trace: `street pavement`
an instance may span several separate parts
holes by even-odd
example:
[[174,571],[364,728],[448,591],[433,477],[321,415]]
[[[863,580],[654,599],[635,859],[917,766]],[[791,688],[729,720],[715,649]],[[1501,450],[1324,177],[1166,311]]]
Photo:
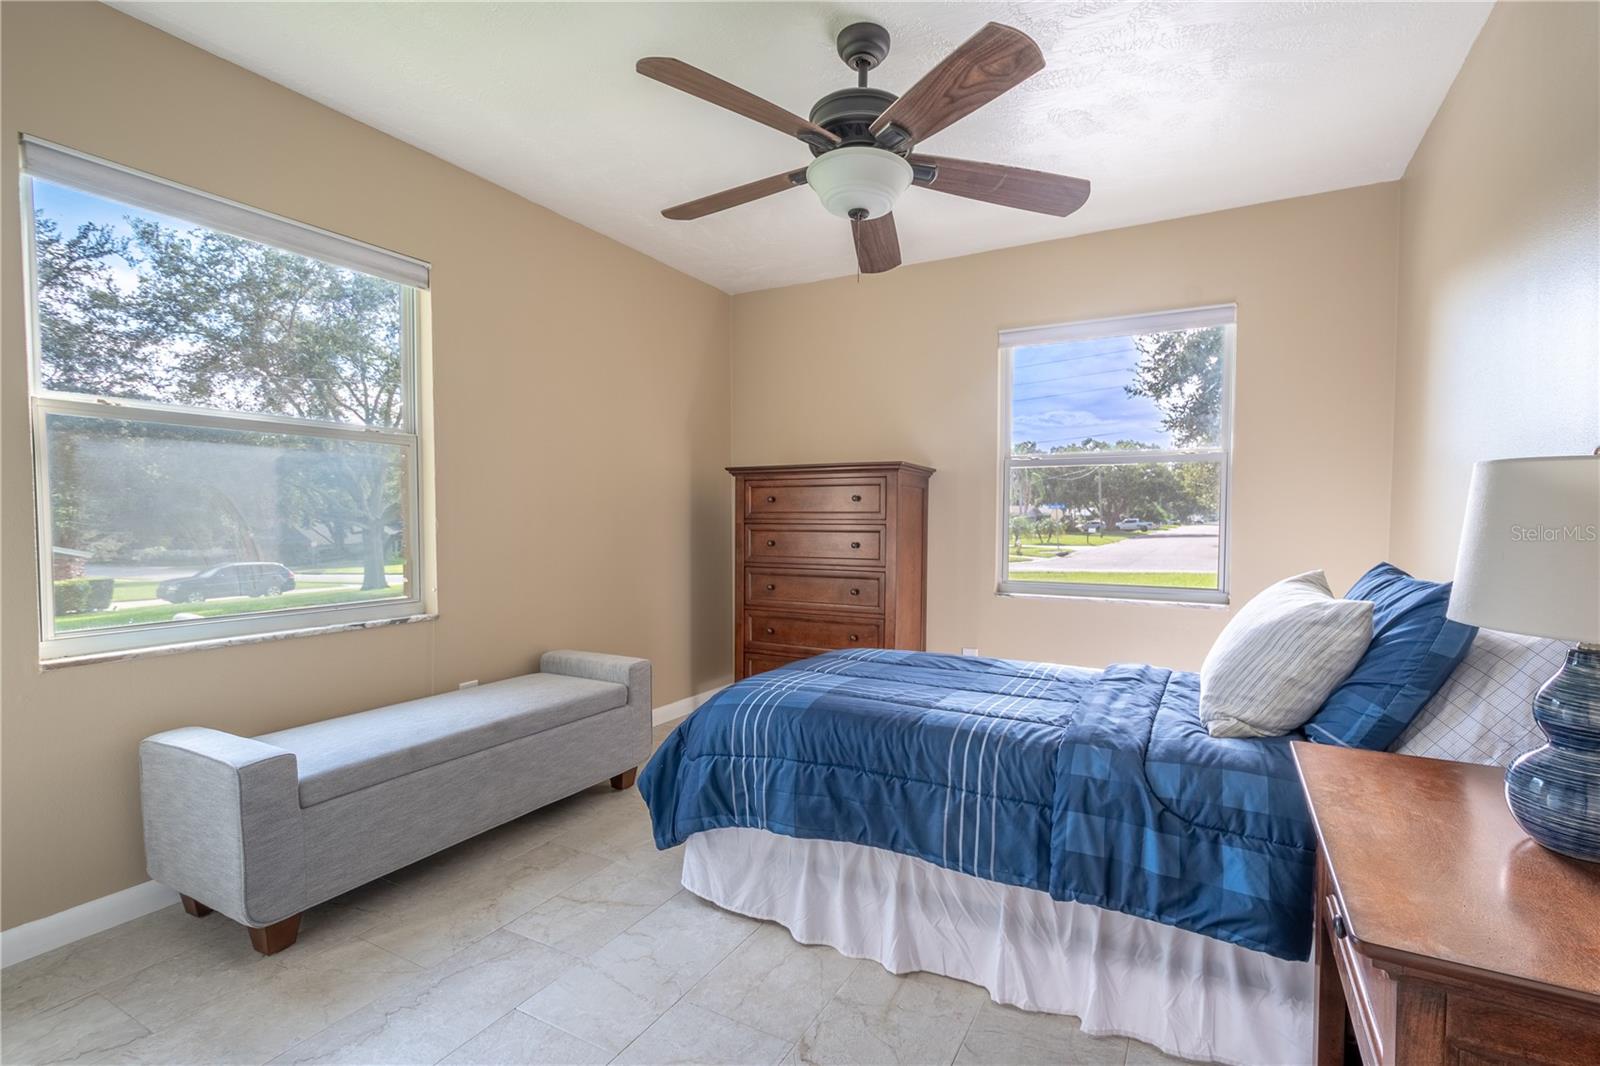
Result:
[[1070,550],[1070,554],[1053,558],[1039,558],[1010,563],[1010,572],[1053,572],[1076,571],[1101,572],[1168,571],[1183,572],[1215,572],[1218,560],[1219,530],[1217,524],[1177,526],[1172,529],[1131,535],[1124,540],[1096,546],[1072,547],[1070,535],[1064,536],[1061,548]]

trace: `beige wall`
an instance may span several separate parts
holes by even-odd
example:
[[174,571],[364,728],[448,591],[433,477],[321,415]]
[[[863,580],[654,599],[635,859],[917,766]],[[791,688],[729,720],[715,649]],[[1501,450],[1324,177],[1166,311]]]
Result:
[[1592,3],[1502,3],[1494,9],[1416,154],[1403,181],[1392,549],[1395,563],[1439,579],[1452,572],[1471,465],[1477,460],[1511,456],[1589,452],[1600,443],[1600,123],[1599,40],[1600,6]]
[[[897,269],[893,272],[736,296],[732,302],[733,460],[740,464],[901,458],[938,467],[930,488],[929,647],[948,652],[972,645],[989,654],[1093,665],[1128,659],[1196,668],[1229,614],[1223,609],[995,595],[998,536],[998,331],[1005,328],[1230,302],[1238,305],[1231,557],[1235,605],[1283,576],[1321,566],[1340,589],[1383,556],[1387,548],[1395,312],[1398,189],[1391,183]],[[917,225],[912,203],[901,226]]]
[[[3,249],[3,351],[0,440],[0,570],[6,591],[0,622],[0,665],[3,669],[3,924],[9,927],[144,881],[134,754],[139,737],[180,724],[201,724],[248,734],[528,670],[542,649],[566,645],[646,655],[655,660],[658,705],[707,687],[729,672],[727,424],[727,296],[490,184],[102,6],[6,3],[3,7]],[[433,264],[432,337],[437,458],[439,619],[435,622],[39,673],[37,669],[32,520],[15,144],[23,131],[428,260]]]

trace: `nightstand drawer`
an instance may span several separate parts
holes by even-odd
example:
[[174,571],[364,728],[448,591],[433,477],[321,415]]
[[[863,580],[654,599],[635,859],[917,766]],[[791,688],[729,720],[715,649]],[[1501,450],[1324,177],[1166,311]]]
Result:
[[745,644],[775,645],[802,648],[828,649],[879,646],[882,638],[882,627],[876,619],[848,620],[791,616],[752,612],[746,613]]
[[878,477],[851,481],[820,479],[813,481],[792,479],[750,480],[745,483],[745,516],[751,519],[773,519],[819,517],[882,519],[885,513],[886,478]]
[[744,593],[745,603],[750,606],[791,606],[854,609],[876,611],[881,608],[883,579],[879,574],[818,573],[750,567],[745,572]]
[[846,529],[746,527],[745,557],[752,562],[785,560],[877,564],[883,560],[883,533],[877,529]]
[[1346,923],[1336,896],[1330,893],[1321,897],[1321,920],[1327,932],[1355,1035],[1364,1057],[1373,1066],[1386,1066],[1393,1062],[1393,1051],[1390,1046],[1396,1018],[1396,1003],[1394,983],[1390,977],[1353,949]]

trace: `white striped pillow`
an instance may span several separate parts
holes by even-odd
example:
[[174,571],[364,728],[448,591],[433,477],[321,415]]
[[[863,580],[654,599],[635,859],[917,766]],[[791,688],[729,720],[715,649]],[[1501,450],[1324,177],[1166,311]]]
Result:
[[1306,723],[1360,662],[1372,638],[1372,602],[1334,598],[1323,571],[1317,570],[1279,581],[1250,600],[1225,627],[1208,654],[1201,669],[1200,717],[1211,735],[1222,737],[1281,736]]

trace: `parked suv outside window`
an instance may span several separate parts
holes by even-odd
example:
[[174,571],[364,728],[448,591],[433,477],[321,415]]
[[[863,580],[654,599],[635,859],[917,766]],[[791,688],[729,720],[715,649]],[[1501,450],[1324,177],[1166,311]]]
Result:
[[160,582],[156,591],[158,597],[173,603],[200,603],[209,599],[236,596],[274,596],[295,588],[295,575],[280,563],[235,563],[216,566],[187,577]]

